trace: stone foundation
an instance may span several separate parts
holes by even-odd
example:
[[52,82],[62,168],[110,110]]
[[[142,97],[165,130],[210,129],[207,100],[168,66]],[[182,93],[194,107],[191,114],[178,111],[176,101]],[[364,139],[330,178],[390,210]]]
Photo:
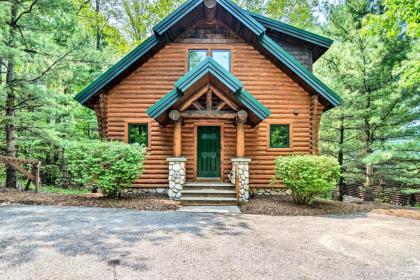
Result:
[[284,195],[284,196],[292,194],[287,189],[283,188],[251,188],[250,192],[251,196],[252,197],[262,195]]
[[185,166],[186,162],[186,158],[168,158],[167,161],[168,161],[169,169],[169,173],[168,177],[169,185],[168,195],[171,200],[179,200],[181,199],[183,187],[186,182],[186,168]]
[[236,167],[238,167],[239,175],[239,192],[240,190],[239,198],[239,202],[243,203],[249,201],[250,196],[249,189],[250,191],[249,182],[249,164],[252,160],[248,158],[234,158],[230,161],[232,161],[232,170],[229,176],[229,179],[232,184],[235,184],[236,178]]
[[168,193],[168,188],[163,187],[161,188],[134,188],[124,189],[121,194],[122,196],[127,197],[132,197],[137,195],[146,194],[154,194],[167,195]]

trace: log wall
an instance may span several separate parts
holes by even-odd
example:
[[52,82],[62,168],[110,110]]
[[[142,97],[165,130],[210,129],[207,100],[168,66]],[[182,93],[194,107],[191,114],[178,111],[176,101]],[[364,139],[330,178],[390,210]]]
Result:
[[[133,184],[138,187],[160,187],[168,185],[168,166],[166,158],[171,157],[173,152],[173,126],[162,127],[148,116],[146,110],[173,88],[174,84],[187,70],[188,49],[230,49],[232,58],[232,73],[244,83],[246,89],[272,111],[271,116],[254,128],[246,126],[245,133],[246,157],[253,159],[250,168],[250,182],[252,187],[273,187],[268,184],[274,174],[274,160],[277,156],[295,153],[311,153],[317,144],[317,132],[323,107],[319,102],[317,106],[317,115],[313,113],[314,108],[310,95],[306,91],[250,45],[244,42],[220,23],[210,26],[200,22],[188,30],[175,42],[168,45],[119,84],[110,90],[103,99],[105,109],[101,110],[97,106],[97,111],[104,112],[107,121],[100,121],[106,128],[106,137],[112,139],[127,140],[127,123],[150,123],[149,152],[145,165],[145,171],[141,179]],[[223,174],[226,182],[231,168],[230,159],[236,155],[236,126],[230,121],[222,121],[216,124],[222,125]],[[187,159],[187,181],[195,180],[195,130],[193,121],[187,119],[182,128],[182,146],[183,154]],[[269,123],[274,124],[291,124],[292,147],[288,149],[272,149],[268,147]],[[311,126],[316,126],[315,132],[311,130]]]

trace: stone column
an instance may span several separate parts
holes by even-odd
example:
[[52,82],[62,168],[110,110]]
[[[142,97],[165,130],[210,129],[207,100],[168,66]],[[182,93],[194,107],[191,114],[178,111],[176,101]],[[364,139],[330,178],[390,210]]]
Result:
[[249,158],[234,158],[230,161],[232,161],[232,170],[230,174],[229,179],[232,184],[236,184],[236,167],[238,168],[239,174],[239,202],[248,202],[250,196],[249,191],[250,190],[249,185],[249,164],[252,160]]
[[168,178],[169,182],[169,186],[168,195],[171,200],[180,200],[182,193],[183,186],[186,182],[186,163],[187,159],[182,157],[178,157],[176,158],[169,158],[167,159],[169,166],[169,174]]

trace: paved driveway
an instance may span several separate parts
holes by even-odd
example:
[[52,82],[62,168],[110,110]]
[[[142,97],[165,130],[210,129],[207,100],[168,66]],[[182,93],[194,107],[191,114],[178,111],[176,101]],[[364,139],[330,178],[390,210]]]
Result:
[[0,279],[219,279],[420,279],[420,221],[377,215],[314,217],[276,217],[241,215],[237,216],[172,212],[144,212],[114,209],[68,208],[41,206],[0,206]]

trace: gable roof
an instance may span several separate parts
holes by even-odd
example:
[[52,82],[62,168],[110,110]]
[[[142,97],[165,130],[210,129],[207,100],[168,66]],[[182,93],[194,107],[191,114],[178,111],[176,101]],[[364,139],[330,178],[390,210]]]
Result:
[[[279,65],[286,68],[286,72],[312,92],[318,94],[322,97],[331,105],[326,108],[335,107],[341,103],[341,98],[317,78],[309,71],[266,34],[266,29],[260,22],[268,26],[275,26],[280,30],[283,26],[283,32],[288,32],[290,36],[310,39],[314,41],[324,41],[316,36],[309,36],[309,32],[296,32],[297,28],[287,28],[282,24],[274,24],[274,20],[269,21],[264,17],[259,17],[260,23],[256,18],[255,14],[252,14],[242,9],[230,0],[216,0],[217,4],[221,6],[229,14],[250,32],[255,39],[250,40],[254,46],[275,61]],[[127,55],[104,73],[74,98],[82,104],[92,108],[92,105],[88,102],[100,92],[105,90],[116,83],[150,57],[168,43],[170,39],[166,36],[173,28],[177,23],[188,17],[191,12],[196,10],[203,4],[204,0],[188,0],[175,11],[169,15],[154,28],[154,34]]]
[[309,43],[317,45],[328,49],[332,44],[333,40],[305,30],[301,29],[295,27],[273,19],[257,14],[247,11],[248,14],[267,28],[271,29],[290,36],[300,39]]
[[164,124],[164,121],[161,117],[175,105],[180,102],[189,89],[196,85],[201,81],[204,83],[209,83],[211,78],[215,79],[228,89],[228,98],[232,99],[242,107],[247,110],[250,115],[250,123],[254,126],[271,115],[270,109],[268,109],[256,99],[249,92],[244,89],[242,82],[238,80],[235,76],[224,68],[211,57],[209,57],[184,75],[175,84],[175,88],[149,108],[147,112],[152,118]]

